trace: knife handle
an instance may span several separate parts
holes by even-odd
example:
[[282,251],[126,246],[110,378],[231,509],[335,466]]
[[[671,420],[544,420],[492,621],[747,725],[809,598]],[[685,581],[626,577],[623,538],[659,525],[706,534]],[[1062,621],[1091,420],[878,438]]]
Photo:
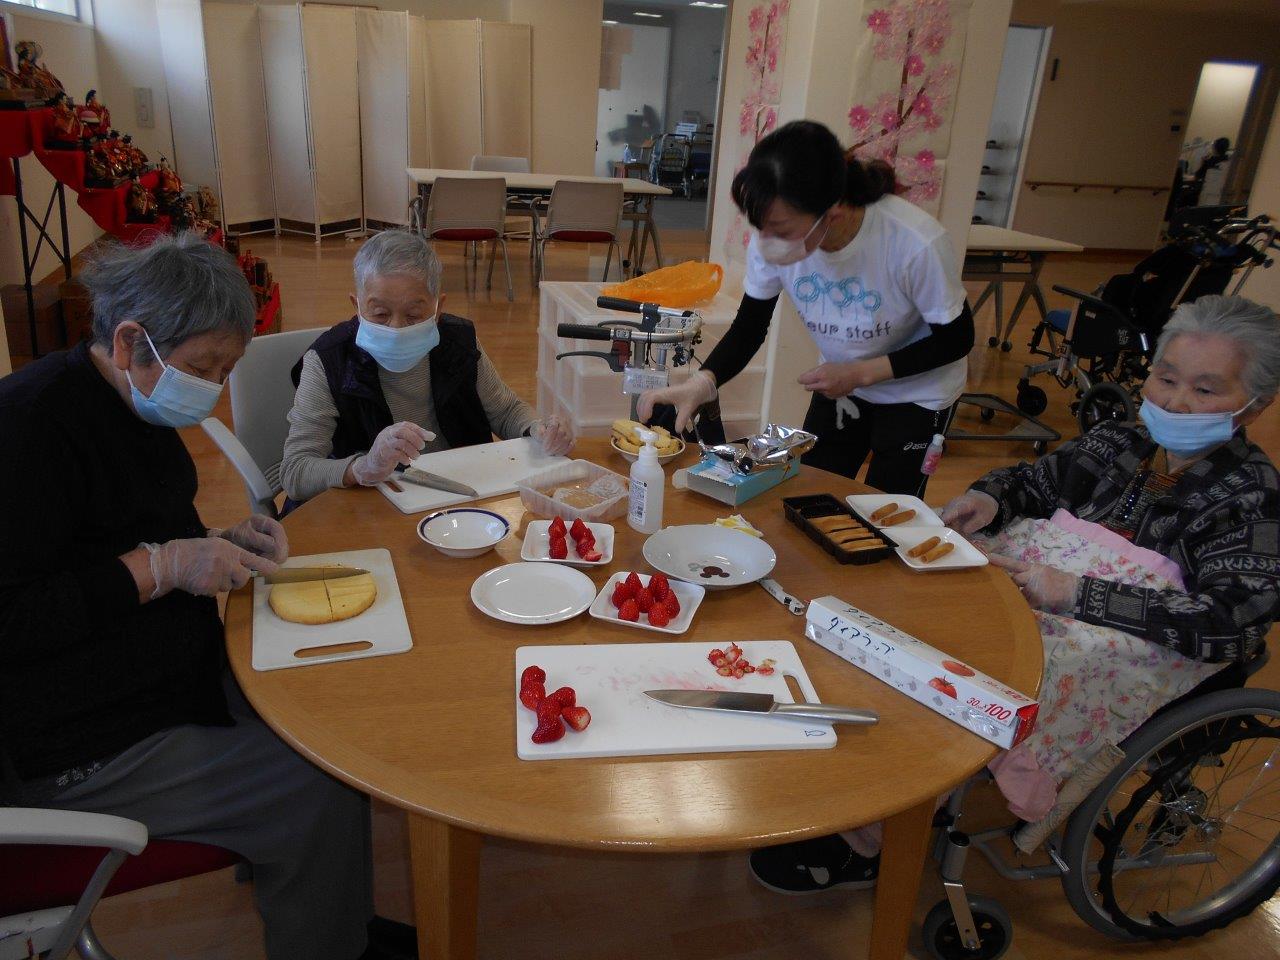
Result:
[[878,714],[873,711],[819,704],[803,703],[789,704],[777,703],[770,712],[774,714],[789,717],[837,723],[861,724],[865,725],[878,723]]

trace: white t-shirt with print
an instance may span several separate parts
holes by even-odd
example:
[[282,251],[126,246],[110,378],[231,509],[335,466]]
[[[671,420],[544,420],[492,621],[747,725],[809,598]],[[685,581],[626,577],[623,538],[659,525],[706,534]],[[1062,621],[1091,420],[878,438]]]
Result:
[[[819,249],[795,264],[780,266],[767,263],[760,254],[754,234],[749,246],[744,291],[756,299],[770,299],[787,291],[826,362],[846,362],[883,356],[928,336],[928,324],[945,325],[960,315],[966,297],[953,252],[941,223],[907,201],[891,194],[866,207],[863,223],[854,239],[841,250],[829,252]],[[892,379],[855,390],[853,395],[873,403],[914,403],[932,410],[944,409],[957,399],[965,387],[968,362],[963,358],[941,367],[901,379]]]

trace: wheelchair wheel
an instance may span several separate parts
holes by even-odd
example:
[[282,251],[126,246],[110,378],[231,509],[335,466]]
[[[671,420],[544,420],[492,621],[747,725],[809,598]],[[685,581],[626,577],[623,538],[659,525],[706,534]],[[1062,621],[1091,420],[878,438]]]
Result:
[[936,960],[996,960],[1007,951],[1012,941],[1012,922],[1008,914],[998,902],[987,897],[969,896],[968,901],[981,946],[977,951],[966,948],[962,940],[948,900],[942,899],[928,912],[922,927],[923,942],[928,955]]
[[1126,940],[1161,940],[1203,935],[1246,915],[1280,889],[1280,691],[1232,689],[1197,698],[1154,719],[1127,738],[1123,761],[1088,796],[1069,818],[1060,850],[1068,868],[1061,879],[1069,903],[1085,922],[1107,935]]
[[1077,418],[1081,431],[1085,432],[1100,423],[1112,421],[1117,422],[1130,421],[1135,418],[1135,409],[1133,401],[1128,392],[1115,383],[1104,382],[1095,384],[1086,391],[1080,401],[1077,413]]
[[1031,384],[1025,380],[1019,380],[1017,387],[1016,406],[1021,411],[1031,416],[1036,416],[1044,412],[1048,404],[1047,394],[1044,390]]

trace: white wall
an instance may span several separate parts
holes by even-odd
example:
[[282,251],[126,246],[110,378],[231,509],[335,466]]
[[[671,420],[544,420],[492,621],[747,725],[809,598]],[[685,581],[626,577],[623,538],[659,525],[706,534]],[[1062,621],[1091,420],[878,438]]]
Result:
[[[112,112],[112,122],[118,130],[132,134],[135,143],[154,161],[162,155],[172,158],[173,153],[162,51],[158,29],[157,0],[95,0],[93,12],[100,82],[99,97]],[[152,91],[154,125],[148,129],[138,126],[133,97],[135,87],[149,87]],[[85,91],[77,89],[71,92],[78,102],[82,99]]]
[[628,38],[629,48],[620,59],[620,86],[615,89],[598,89],[595,174],[599,176],[610,176],[613,161],[622,160],[626,141],[613,142],[609,136],[610,132],[627,127],[627,116],[642,115],[646,106],[658,113],[663,130],[671,130],[673,121],[665,114],[672,32],[668,27],[624,24],[601,29],[617,31]]
[[714,121],[717,103],[720,57],[726,11],[701,8],[675,9],[672,19],[669,78],[664,115],[667,131],[672,130],[684,111],[699,111],[703,124]]
[[[509,19],[510,0],[342,0],[343,5],[376,7],[385,11],[407,11],[411,14],[429,19],[477,19],[505,21]],[[228,0],[228,2],[252,3],[277,5],[296,4],[299,0]],[[116,2],[116,0],[96,0],[99,4]],[[548,4],[555,4],[559,0],[541,0]]]
[[1216,138],[1226,136],[1235,146],[1259,68],[1254,64],[1222,63],[1205,63],[1202,69],[1184,139],[1185,143],[1193,141],[1198,137],[1210,143]]
[[533,171],[571,175],[591,175],[593,168],[601,42],[602,0],[509,0],[509,20],[514,23],[526,23],[532,26]]
[[[1280,104],[1271,117],[1269,130],[1255,177],[1253,191],[1250,198],[1250,215],[1265,213],[1280,221]],[[1242,292],[1246,296],[1263,303],[1280,313],[1280,265],[1255,270]]]
[[[100,88],[96,49],[93,28],[82,23],[15,12],[12,20],[14,29],[10,40],[34,39],[43,46],[46,64],[79,99],[90,88]],[[22,282],[22,261],[17,225],[16,204],[12,198],[0,198],[0,285]],[[38,207],[37,216],[42,214],[54,184],[53,179],[32,155],[21,161],[26,199],[29,207]],[[96,225],[76,204],[74,194],[67,190],[67,212],[70,248],[73,254],[95,240],[100,233]],[[58,268],[58,261],[45,250],[37,264],[36,279],[42,278]],[[56,208],[50,222],[56,237]]]

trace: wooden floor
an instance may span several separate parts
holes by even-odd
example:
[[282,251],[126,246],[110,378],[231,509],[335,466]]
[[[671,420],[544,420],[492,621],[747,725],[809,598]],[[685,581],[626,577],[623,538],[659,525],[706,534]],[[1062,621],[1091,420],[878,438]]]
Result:
[[[486,960],[549,960],[572,956],[598,960],[647,957],[698,960],[845,960],[864,956],[872,899],[869,892],[839,892],[798,899],[771,894],[749,879],[742,854],[651,858],[595,855],[495,841],[486,844],[482,868],[480,956]],[[255,960],[263,955],[249,890],[226,871],[105,901],[94,917],[103,941],[123,960],[182,958],[192,960]],[[1087,927],[1070,911],[1056,880],[1011,884],[974,856],[966,875],[970,892],[999,899],[1015,920],[1014,958],[1100,958],[1156,955],[1183,960],[1229,957],[1244,960],[1280,957],[1280,897],[1229,929],[1205,939],[1168,945],[1125,946],[1107,940]],[[537,295],[520,248],[512,247],[517,297],[509,304],[502,290],[468,292],[458,245],[442,245],[449,310],[475,320],[482,342],[509,385],[532,402],[536,371]],[[266,237],[243,245],[268,258],[283,290],[285,329],[326,326],[349,317],[350,263],[358,244],[338,238],[316,245],[306,239]],[[375,804],[377,898],[379,913],[410,921],[407,856],[403,818],[394,809]],[[209,525],[232,523],[245,513],[245,499],[236,475],[198,431],[187,432],[201,474],[200,511]],[[1015,333],[1012,354],[986,348],[993,310],[989,304],[978,318],[979,343],[971,356],[969,390],[1011,398],[1024,362],[1030,316]],[[1034,456],[1028,445],[954,443],[930,486],[930,502],[944,502],[989,468]],[[1049,289],[1055,282],[1086,290],[1134,261],[1128,256],[1084,255],[1048,263],[1041,278],[1052,307],[1068,303]],[[547,279],[584,279],[588,252],[568,245],[550,255]],[[991,791],[969,804],[970,829],[1009,821],[999,797]],[[707,254],[700,234],[664,233],[668,262]],[[1068,437],[1076,434],[1067,408],[1068,392],[1049,382],[1050,406],[1044,418]],[[1252,432],[1273,459],[1280,460],[1280,414],[1272,410]],[[920,917],[942,894],[932,869],[921,888]],[[1257,677],[1257,685],[1280,689],[1279,657]],[[604,251],[592,251],[591,274],[598,278]],[[225,398],[219,416],[231,422]]]

